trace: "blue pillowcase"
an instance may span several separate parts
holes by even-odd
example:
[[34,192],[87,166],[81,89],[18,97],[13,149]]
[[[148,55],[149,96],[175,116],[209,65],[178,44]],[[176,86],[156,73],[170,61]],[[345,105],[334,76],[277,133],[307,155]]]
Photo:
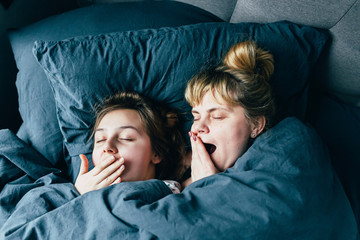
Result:
[[344,103],[335,100],[328,97],[322,96],[317,99],[317,101],[313,101],[310,111],[311,118],[309,120],[329,148],[332,163],[339,177],[351,204],[354,212],[358,221],[359,230],[360,228],[360,179],[359,175],[360,163],[359,159],[360,153],[359,143],[360,129],[359,121],[360,119],[360,109]]
[[172,2],[143,2],[100,4],[74,10],[48,18],[23,28],[9,32],[9,37],[19,71],[17,77],[16,85],[19,98],[19,110],[23,123],[18,133],[19,137],[31,145],[51,162],[55,166],[61,169],[64,165],[63,154],[63,138],[58,124],[54,97],[46,76],[32,54],[32,48],[35,40],[61,40],[67,38],[105,33],[148,28],[157,28],[167,26],[177,26],[196,23],[222,21],[217,17],[199,8],[183,3],[171,1]]
[[[238,24],[222,23],[204,23],[178,27],[142,30],[82,37],[78,37],[62,41],[37,41],[34,47],[34,55],[46,73],[54,93],[59,123],[69,158],[68,165],[72,171],[71,176],[75,178],[79,168],[78,154],[83,153],[90,155],[91,151],[92,141],[88,141],[94,117],[93,106],[104,98],[120,90],[134,90],[154,99],[179,109],[185,113],[191,109],[184,99],[184,91],[188,80],[206,64],[217,64],[231,46],[237,42],[251,39],[256,41],[260,47],[270,51],[275,57],[275,71],[271,81],[278,108],[278,120],[288,116],[298,116],[301,120],[306,112],[308,79],[312,69],[329,37],[326,31],[287,22],[279,22],[267,24],[243,23]],[[184,120],[184,133],[188,131],[192,121],[192,118]]]

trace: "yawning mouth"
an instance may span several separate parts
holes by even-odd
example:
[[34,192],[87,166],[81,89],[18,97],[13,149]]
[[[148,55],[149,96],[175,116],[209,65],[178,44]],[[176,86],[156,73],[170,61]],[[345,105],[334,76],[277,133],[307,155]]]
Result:
[[206,149],[210,156],[216,149],[216,146],[212,144],[210,144],[204,143],[204,145]]

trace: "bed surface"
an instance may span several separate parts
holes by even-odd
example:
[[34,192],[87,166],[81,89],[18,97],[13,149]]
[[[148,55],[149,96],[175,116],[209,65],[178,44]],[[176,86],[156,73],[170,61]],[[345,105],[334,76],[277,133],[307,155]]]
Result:
[[[1,90],[0,149],[0,238],[14,239],[28,237],[61,239],[81,234],[85,239],[119,237],[127,239],[182,238],[201,239],[204,235],[216,239],[223,238],[225,232],[228,239],[359,239],[360,219],[360,142],[358,137],[360,133],[360,49],[358,19],[360,15],[360,0],[342,0],[332,4],[327,1],[268,1],[236,0],[122,1],[95,0],[73,1],[29,1],[17,0],[6,9],[0,7],[0,16],[6,20],[0,24],[2,53],[0,57]],[[268,135],[263,135],[236,164],[225,172],[192,184],[181,194],[171,194],[166,186],[158,180],[135,183],[125,183],[79,196],[72,183],[79,169],[78,153],[86,153],[90,159],[91,144],[81,138],[89,129],[93,104],[116,89],[122,90],[130,88],[186,111],[189,107],[180,94],[188,79],[200,69],[203,64],[215,64],[233,42],[251,38],[275,53],[276,69],[271,83],[278,103],[277,119],[279,123]],[[191,117],[185,116],[183,128],[185,135],[191,123]],[[85,62],[88,67],[81,68],[77,61]],[[16,21],[19,12],[27,12]],[[102,90],[95,92],[93,85]],[[80,227],[82,221],[88,228]]]
[[[107,238],[119,237],[126,239],[275,239],[284,238],[288,239],[355,239],[359,237],[355,217],[341,185],[329,161],[328,152],[313,129],[308,128],[295,118],[287,118],[265,134],[260,136],[246,153],[236,162],[235,166],[222,173],[205,178],[191,184],[181,194],[172,194],[168,187],[160,180],[121,183],[113,186],[79,196],[74,186],[61,176],[60,172],[50,168],[40,156],[9,131],[1,130],[0,135],[8,144],[0,144],[0,153],[4,156],[0,160],[0,170],[6,169],[13,174],[7,176],[1,175],[1,181],[9,182],[0,193],[1,208],[0,213],[2,225],[0,229],[1,237],[12,238],[61,239],[82,236],[82,239]],[[31,161],[27,166],[23,164],[24,157]],[[329,211],[333,217],[328,216]]]

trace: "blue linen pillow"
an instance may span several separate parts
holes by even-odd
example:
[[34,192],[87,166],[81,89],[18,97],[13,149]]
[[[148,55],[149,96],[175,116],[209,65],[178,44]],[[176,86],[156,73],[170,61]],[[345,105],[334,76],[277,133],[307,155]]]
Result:
[[360,143],[359,139],[360,133],[360,109],[347,104],[337,101],[326,96],[318,96],[313,103],[311,107],[310,116],[309,120],[326,144],[328,146],[331,157],[332,163],[339,177],[351,204],[357,219],[359,228],[360,230],[360,179],[359,175],[360,163]]
[[31,145],[51,162],[55,167],[63,168],[63,138],[58,124],[54,97],[46,76],[32,54],[32,48],[35,40],[60,40],[71,37],[149,28],[157,28],[167,26],[177,26],[196,23],[222,21],[217,17],[201,9],[187,4],[172,1],[170,2],[142,2],[99,4],[74,10],[48,18],[20,29],[9,31],[9,37],[14,54],[17,67],[19,71],[17,75],[16,85],[19,99],[19,110],[23,123],[17,134],[20,138]]
[[[280,119],[286,116],[295,116],[303,118],[307,103],[307,93],[308,77],[322,50],[329,37],[327,32],[317,29],[285,22],[266,24],[244,23],[237,24],[223,23],[204,23],[172,28],[151,29],[73,38],[62,41],[37,41],[34,47],[34,55],[45,71],[54,92],[59,122],[69,156],[67,163],[73,171],[72,178],[76,177],[79,166],[78,154],[83,153],[90,155],[92,142],[88,141],[93,118],[93,106],[104,98],[120,90],[135,90],[156,100],[167,104],[184,112],[189,112],[190,107],[184,99],[184,91],[188,80],[202,68],[205,63],[212,64],[218,63],[231,46],[237,42],[252,39],[273,54],[275,59],[275,70],[271,83],[280,110],[278,115]],[[188,132],[192,119],[187,119],[184,124],[184,132]]]

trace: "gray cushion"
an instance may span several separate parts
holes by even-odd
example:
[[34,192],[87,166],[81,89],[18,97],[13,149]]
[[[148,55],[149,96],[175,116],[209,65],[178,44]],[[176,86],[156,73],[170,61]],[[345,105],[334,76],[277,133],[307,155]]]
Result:
[[234,8],[236,4],[237,0],[228,0],[224,1],[214,0],[195,0],[197,1],[191,0],[175,0],[177,1],[186,3],[199,7],[208,11],[226,21],[229,21],[232,15]]
[[355,106],[360,107],[360,26],[359,22],[360,18],[360,2],[358,1],[341,19],[335,26],[330,29],[330,31],[333,37],[333,41],[330,48],[327,61],[325,65],[326,69],[320,86],[325,86],[331,93],[344,102],[348,103]]
[[304,0],[300,1],[296,0],[287,0],[277,1],[259,0],[255,1],[251,0],[238,0],[230,21],[233,22],[250,22],[254,21],[264,23],[282,20],[286,20],[297,23],[322,28],[326,28],[328,29],[335,25],[339,20],[338,16],[343,16],[349,8],[353,4],[354,0],[342,0],[340,4],[329,4],[328,0],[317,1],[309,0]]
[[345,102],[355,106],[360,106],[360,83],[359,79],[360,73],[360,43],[359,39],[360,33],[359,21],[360,11],[360,3],[356,0],[345,0],[337,1],[333,4],[327,0],[318,1],[308,0],[299,1],[295,0],[272,1],[262,0],[238,0],[232,16],[230,22],[236,23],[241,22],[251,22],[266,23],[275,21],[286,20],[296,23],[322,28],[330,29],[333,37],[333,41],[328,50],[323,61],[319,66],[317,77],[320,81],[319,85],[321,89]]

